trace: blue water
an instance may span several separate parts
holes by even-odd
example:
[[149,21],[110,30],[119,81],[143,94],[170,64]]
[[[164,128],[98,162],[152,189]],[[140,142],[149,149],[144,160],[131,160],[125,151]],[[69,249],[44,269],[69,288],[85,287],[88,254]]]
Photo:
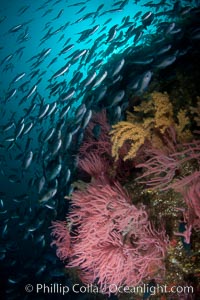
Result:
[[[40,68],[45,72],[42,77],[42,81],[38,86],[38,92],[44,97],[49,97],[46,88],[49,78],[61,67],[66,63],[66,57],[75,50],[90,49],[95,39],[100,35],[100,31],[103,27],[104,22],[111,18],[113,19],[108,23],[104,32],[107,34],[109,30],[113,25],[121,23],[123,18],[128,14],[131,18],[137,13],[142,10],[142,15],[150,9],[142,5],[148,1],[141,1],[136,5],[133,4],[134,1],[129,1],[129,3],[123,11],[118,13],[108,14],[96,18],[95,22],[91,19],[82,21],[82,22],[68,26],[65,30],[51,36],[43,45],[39,46],[41,39],[47,30],[44,30],[46,23],[50,23],[48,28],[53,27],[53,31],[64,25],[68,22],[72,23],[80,18],[83,13],[95,12],[100,3],[99,1],[89,1],[85,10],[80,14],[76,15],[76,12],[83,6],[71,7],[66,7],[70,4],[76,3],[78,1],[62,1],[57,5],[53,6],[54,1],[50,1],[44,8],[38,11],[37,10],[41,5],[41,1],[38,6],[31,1],[19,2],[12,0],[7,8],[5,0],[1,8],[1,15],[8,17],[1,23],[1,44],[3,47],[0,54],[2,59],[6,56],[13,53],[20,47],[25,46],[21,60],[14,56],[11,62],[14,67],[12,71],[5,72],[1,79],[1,89],[4,94],[8,90],[10,82],[18,73],[27,72],[25,80],[27,80],[31,63],[27,63],[28,59],[37,54],[44,49],[52,48],[50,54],[44,60]],[[100,28],[92,36],[82,43],[77,43],[78,37],[78,33],[99,24]],[[65,55],[58,56],[64,43],[70,37],[70,44],[75,44],[75,48]],[[95,52],[98,59],[103,58],[105,64],[113,53],[106,57],[101,54],[101,57],[97,56],[101,51],[106,49],[109,45],[105,43],[105,38],[101,45]],[[7,34],[11,27],[29,21],[31,22],[17,33]],[[79,64],[75,64],[65,77],[66,82],[72,78],[73,72],[79,68]],[[28,34],[27,41],[21,43],[17,41],[20,34],[23,34],[28,26]],[[123,53],[127,46],[133,44],[131,39],[128,44],[114,50],[114,53]],[[108,10],[113,8],[112,6],[115,1],[105,1],[103,10]],[[24,5],[29,5],[28,9],[22,16],[18,16],[18,10]],[[57,61],[47,70],[47,66],[54,57],[57,57]],[[59,14],[61,9],[65,10],[58,20],[50,21]],[[20,95],[16,95],[16,99],[12,99],[12,105],[17,106],[17,98],[20,99]],[[86,76],[89,66],[83,66],[81,69]],[[155,26],[149,26],[146,33],[155,31]],[[44,17],[42,16],[49,7],[52,11]],[[158,19],[162,21],[168,21],[168,17],[165,16]],[[36,83],[36,79],[30,82],[30,87]],[[140,19],[134,23],[136,27],[140,22]],[[64,37],[59,43],[58,41],[63,33]],[[46,101],[58,100],[55,98],[53,99],[46,99]],[[162,11],[162,6],[160,6],[157,12]],[[161,1],[153,1],[155,5]],[[143,42],[143,38],[139,44]],[[93,59],[90,63],[94,61]]]
[[[147,45],[148,37],[158,33],[157,28],[161,22],[173,23],[179,20],[175,10],[171,16],[165,12],[173,9],[176,1],[163,1],[161,5],[155,6],[161,1],[137,1],[129,0],[122,11],[98,15],[117,7],[113,5],[119,1],[98,1],[91,0],[86,3],[69,7],[83,1],[56,1],[20,1],[12,0],[8,1],[1,1],[0,12],[0,91],[1,110],[0,115],[0,126],[1,130],[0,143],[0,170],[1,230],[2,244],[0,249],[2,266],[1,273],[6,274],[4,284],[11,297],[6,294],[7,299],[18,299],[19,296],[16,291],[23,290],[24,282],[36,282],[41,278],[45,281],[64,280],[62,276],[54,277],[52,271],[58,268],[61,273],[62,267],[49,245],[51,241],[49,226],[55,218],[62,219],[66,212],[68,205],[63,201],[63,197],[69,192],[71,182],[76,176],[76,160],[74,156],[78,150],[72,147],[63,157],[63,175],[69,167],[72,175],[70,182],[64,186],[61,177],[56,178],[59,190],[51,208],[41,206],[38,202],[38,181],[43,176],[44,168],[44,154],[48,149],[47,145],[42,143],[42,138],[51,126],[55,128],[59,122],[59,113],[64,104],[59,101],[60,93],[50,94],[53,83],[65,81],[66,86],[64,90],[66,92],[71,88],[70,83],[76,71],[82,71],[83,77],[73,85],[75,92],[66,121],[66,132],[75,121],[73,117],[76,109],[84,101],[86,92],[82,85],[91,70],[91,64],[98,59],[103,59],[102,65],[95,70],[98,76],[103,70],[110,70],[117,54],[121,58],[128,47],[136,48],[140,46],[144,49]],[[159,14],[143,32],[143,36],[134,44],[133,37],[128,39],[126,43],[116,46],[108,53],[107,50],[112,43],[106,43],[110,29],[115,25],[122,25],[125,17],[130,17],[129,21],[133,22],[136,28],[141,25],[141,16],[150,11]],[[90,50],[94,44],[95,40],[103,34],[105,35],[95,49],[90,61],[86,63],[87,56],[83,59],[78,59],[63,76],[50,80],[52,76],[71,59],[67,57],[77,50]],[[5,139],[14,136],[15,126],[4,133],[2,128],[9,122],[19,123],[25,117],[25,123],[34,121],[34,125],[28,135],[21,136],[10,150],[11,143]],[[43,98],[43,105],[57,102],[57,109],[52,118],[37,119],[41,102]],[[34,85],[37,85],[37,107],[30,115],[26,116],[26,111],[32,104],[32,96],[19,104]],[[29,150],[33,151],[34,159],[28,170],[23,171],[24,150],[30,138]],[[83,41],[79,43],[80,32],[94,27],[99,24],[97,31]],[[200,4],[198,0],[178,1],[181,7],[197,8]],[[104,4],[97,16],[84,20],[78,20],[88,13],[95,13],[100,4]],[[68,44],[74,44],[74,48],[64,54],[59,54],[65,46],[64,45],[69,38]],[[28,228],[35,226],[42,220],[42,226],[32,233],[27,234]],[[11,82],[19,73],[27,73],[24,77],[16,83]],[[16,89],[16,94],[10,99],[6,100],[7,95],[12,89]],[[49,29],[51,36],[42,43],[40,43]],[[39,66],[32,65],[39,60],[32,58],[40,53]],[[117,30],[117,36],[126,32],[128,28]],[[14,32],[10,32],[14,27],[23,24],[22,28]],[[26,80],[27,83],[23,91],[19,88]],[[31,74],[35,71],[39,72],[31,80]],[[44,234],[43,242],[35,242]],[[150,2],[154,4],[153,8],[144,5]],[[49,54],[42,58],[42,54],[49,49]],[[12,55],[11,60],[5,61],[8,55]],[[141,11],[140,15],[136,20],[134,16]],[[55,62],[48,66],[54,58]],[[84,7],[83,12],[77,12]],[[103,24],[109,20],[108,25]],[[28,296],[24,293],[22,298]],[[60,12],[60,17],[55,19]],[[19,274],[16,272],[21,268]],[[43,271],[41,266],[45,266]]]

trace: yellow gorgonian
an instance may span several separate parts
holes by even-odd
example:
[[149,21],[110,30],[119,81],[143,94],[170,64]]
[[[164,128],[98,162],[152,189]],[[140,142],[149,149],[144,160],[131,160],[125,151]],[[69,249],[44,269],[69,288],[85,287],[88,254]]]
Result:
[[124,156],[124,160],[126,160],[135,157],[136,153],[140,146],[144,144],[145,139],[149,136],[149,132],[144,128],[143,128],[142,124],[134,124],[129,122],[123,121],[122,121],[112,127],[113,128],[111,132],[110,131],[111,136],[112,146],[112,156],[116,159],[120,158],[119,157],[119,150],[123,145],[125,141],[129,141],[130,143],[130,148],[127,154],[127,155]]
[[157,139],[156,136],[164,133],[167,128],[173,125],[177,132],[177,136],[179,141],[187,140],[192,136],[191,132],[186,128],[190,121],[186,114],[185,110],[180,110],[177,116],[177,123],[173,113],[173,106],[171,102],[167,93],[153,92],[150,100],[143,101],[141,104],[134,108],[134,112],[132,113],[128,112],[127,117],[127,121],[122,121],[113,126],[111,132],[110,131],[112,146],[112,155],[115,159],[119,159],[119,151],[125,142],[128,142],[128,153],[122,158],[125,160],[130,159],[135,157],[138,150],[144,143],[147,138],[152,142],[156,141],[159,142],[158,144],[162,143],[162,138],[161,140],[159,135]]
[[169,97],[167,93],[154,92],[153,94],[152,92],[152,100],[154,104],[155,109],[154,120],[155,124],[155,128],[158,128],[162,134],[163,132],[170,126],[174,124],[173,113],[173,107],[170,101]]
[[192,134],[190,130],[186,129],[186,128],[190,121],[189,117],[186,116],[186,110],[182,110],[182,108],[178,113],[177,117],[178,121],[179,122],[175,124],[175,127],[178,139],[181,141],[187,141],[191,140],[192,136]]

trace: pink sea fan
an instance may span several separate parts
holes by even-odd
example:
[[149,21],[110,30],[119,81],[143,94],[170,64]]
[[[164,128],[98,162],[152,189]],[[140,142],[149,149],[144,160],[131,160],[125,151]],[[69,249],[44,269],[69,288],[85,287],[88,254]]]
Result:
[[[111,128],[107,120],[106,111],[107,110],[102,110],[101,112],[95,113],[93,115],[91,120],[88,125],[86,129],[84,141],[79,150],[80,155],[84,157],[87,153],[92,151],[94,153],[102,157],[102,155],[107,155],[111,156],[111,151],[112,145],[110,139],[109,134],[108,134]],[[97,135],[96,136],[95,131],[97,131]]]
[[[153,188],[158,188],[162,190],[168,189],[168,187],[171,182],[174,178],[177,170],[178,170],[180,166],[180,162],[175,158],[165,154],[162,150],[153,148],[146,150],[146,154],[149,154],[149,157],[146,162],[138,164],[135,168],[142,168],[145,170],[142,176],[141,176],[137,178],[141,183],[145,183],[148,187]],[[144,178],[146,180],[140,180]]]
[[[163,263],[162,258],[158,250],[156,258],[154,249],[155,245],[145,247],[140,246],[140,249],[130,244],[124,242],[123,238],[119,232],[112,231],[105,241],[99,242],[95,238],[95,243],[93,243],[92,248],[87,249],[91,251],[85,256],[77,261],[77,265],[81,266],[82,271],[81,274],[81,278],[84,283],[96,282],[106,293],[109,285],[114,284],[120,286],[124,284],[128,286],[135,286],[140,284],[142,280],[150,278],[155,275],[155,271],[162,271]],[[82,247],[76,243],[75,249],[77,245],[79,252]]]
[[173,181],[175,182],[171,183],[169,187],[175,190],[175,191],[183,193],[183,190],[191,184],[195,180],[199,180],[200,176],[200,171],[194,171],[193,173],[187,176],[181,177]]
[[[80,277],[84,283],[97,283],[104,293],[109,293],[109,285],[114,284],[118,286],[123,285],[136,285],[140,283],[145,279],[158,278],[163,275],[164,269],[164,259],[168,243],[164,230],[156,231],[148,219],[148,216],[144,206],[137,207],[131,203],[131,200],[128,194],[121,186],[118,182],[110,182],[101,178],[88,185],[87,189],[83,191],[75,191],[72,196],[72,206],[71,211],[68,216],[69,221],[73,226],[71,237],[71,252],[69,252],[69,247],[67,244],[68,262],[66,267],[71,268],[75,267],[79,269]],[[58,227],[56,227],[57,240],[54,242],[57,246],[62,248],[63,227],[61,227],[61,236],[59,237]]]
[[175,235],[184,237],[184,241],[187,243],[190,243],[190,238],[192,233],[192,229],[199,231],[200,229],[200,172],[197,171],[192,174],[181,180],[179,180],[180,182],[174,184],[174,188],[183,195],[183,198],[187,206],[186,208],[181,208],[177,209],[180,210],[183,214],[185,224],[186,222],[186,227],[184,232],[180,233],[181,232],[176,232]]
[[[182,162],[184,162],[188,161],[192,159],[195,159],[197,162],[199,166],[200,162],[200,140],[198,140],[196,139],[189,143],[185,143],[178,145],[177,150],[176,152],[172,153],[172,157],[179,158],[180,160],[180,156],[182,158]],[[178,150],[179,148],[179,152]]]
[[[105,109],[100,112],[94,113],[86,129],[83,142],[79,150],[79,167],[92,177],[96,179],[103,174],[103,176],[107,175],[111,178],[119,180],[121,182],[125,182],[130,174],[134,166],[134,162],[124,162],[121,156],[117,162],[115,161],[111,154],[112,144],[110,138],[109,132],[111,128],[108,122]],[[125,144],[121,151],[127,151]]]
[[[138,178],[141,183],[145,183],[148,187],[153,189],[158,188],[161,190],[166,190],[170,188],[175,188],[176,183],[181,185],[185,183],[180,180],[188,181],[187,180],[188,175],[183,178],[180,178],[176,175],[181,174],[181,169],[184,164],[189,161],[194,160],[196,161],[196,165],[200,166],[200,140],[193,140],[191,143],[175,144],[175,137],[173,133],[171,143],[168,136],[167,139],[168,143],[164,149],[159,149],[155,148],[150,145],[148,147],[145,151],[145,155],[146,159],[143,163],[136,165],[136,168],[144,168],[144,174]],[[174,133],[173,132],[172,128],[170,132]]]
[[97,179],[100,176],[104,175],[108,172],[109,166],[108,160],[107,162],[106,159],[101,158],[100,156],[95,153],[91,152],[88,152],[84,157],[79,159],[78,166],[88,174],[92,177]]
[[87,139],[93,139],[94,137],[94,131],[93,133],[94,128],[96,125],[100,125],[101,126],[101,130],[100,133],[101,139],[106,140],[109,138],[108,133],[110,131],[111,127],[108,122],[107,118],[106,109],[99,111],[101,112],[93,113],[93,114],[92,118],[87,128]]
[[56,253],[58,257],[62,260],[66,260],[70,255],[71,253],[71,248],[70,243],[71,245],[70,239],[70,235],[69,230],[67,226],[67,222],[63,221],[55,221],[57,222],[52,222],[52,228],[51,226],[52,231],[52,235],[54,239],[54,240],[51,244],[51,246],[56,245],[57,249]]

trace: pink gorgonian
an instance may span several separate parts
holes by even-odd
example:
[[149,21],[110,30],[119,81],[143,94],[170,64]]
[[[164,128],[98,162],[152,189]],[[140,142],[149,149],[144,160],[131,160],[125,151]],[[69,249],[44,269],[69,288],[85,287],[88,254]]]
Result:
[[153,148],[146,150],[146,155],[149,154],[149,158],[143,163],[138,164],[135,168],[143,168],[144,171],[142,175],[136,179],[141,183],[145,183],[149,188],[158,188],[161,190],[165,190],[169,188],[169,184],[171,183],[180,167],[180,163],[177,159],[166,154],[162,151],[162,150],[151,147]]
[[[57,247],[57,253],[61,259],[64,259],[66,263],[66,268],[78,268],[80,279],[86,284],[98,284],[103,293],[110,293],[109,288],[110,284],[133,286],[140,284],[144,280],[149,280],[153,278],[161,279],[165,272],[164,260],[168,243],[168,239],[163,228],[159,231],[155,229],[148,219],[148,215],[143,205],[137,207],[131,203],[130,197],[117,181],[110,182],[106,179],[101,179],[89,184],[85,190],[81,191],[75,191],[72,195],[72,204],[70,213],[67,217],[69,222],[72,226],[71,232],[67,231],[67,236],[66,241],[63,237],[64,232],[62,227],[59,222],[57,227],[55,222],[53,229],[54,243]],[[66,244],[67,249],[66,252],[60,251]],[[70,243],[67,242],[70,236]],[[59,230],[61,230],[61,234],[59,236]]]
[[84,155],[86,156],[79,158],[78,165],[80,169],[84,171],[88,174],[93,178],[97,179],[98,177],[105,176],[105,174],[107,174],[109,169],[109,165],[108,160],[104,159],[106,158],[101,158],[100,156],[95,153],[91,152],[88,153]]
[[199,231],[200,229],[200,173],[199,171],[195,171],[190,175],[186,177],[175,182],[172,186],[176,191],[182,194],[184,202],[185,202],[186,206],[185,208],[178,208],[178,210],[182,212],[184,218],[185,226],[185,231],[180,233],[181,232],[176,232],[175,235],[183,237],[185,242],[189,244],[192,232],[192,229]]
[[71,247],[70,234],[67,222],[65,221],[56,221],[52,222],[52,228],[51,226],[52,231],[52,235],[54,239],[54,240],[51,244],[51,246],[56,245],[57,247],[56,255],[62,260],[64,260],[71,255]]
[[[136,165],[136,168],[143,168],[143,173],[138,179],[141,183],[145,183],[149,188],[155,189],[166,190],[170,188],[175,188],[180,182],[180,185],[184,184],[184,181],[187,181],[187,177],[191,175],[183,172],[185,164],[189,162],[195,165],[196,169],[200,167],[200,140],[194,140],[189,143],[180,144],[171,142],[170,146],[166,145],[165,149],[159,149],[149,146],[145,151],[145,161]],[[174,142],[174,136],[173,139]]]
[[107,155],[111,156],[111,150],[112,146],[109,135],[110,128],[111,128],[108,122],[106,114],[106,110],[102,110],[101,112],[95,113],[93,115],[86,129],[83,142],[79,150],[79,153],[81,157],[87,155],[88,152],[92,152],[102,157],[102,155]]

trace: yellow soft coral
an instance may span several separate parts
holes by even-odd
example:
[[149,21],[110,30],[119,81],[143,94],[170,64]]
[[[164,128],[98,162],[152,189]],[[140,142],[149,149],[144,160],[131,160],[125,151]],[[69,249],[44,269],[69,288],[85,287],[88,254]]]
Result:
[[113,129],[111,132],[112,135],[111,140],[113,145],[112,148],[112,156],[116,158],[117,159],[119,158],[119,154],[118,151],[123,145],[126,140],[131,140],[130,149],[127,154],[124,158],[124,160],[126,160],[135,156],[137,151],[139,148],[144,142],[147,137],[148,139],[149,132],[143,128],[142,124],[134,124],[129,122],[123,121],[122,121],[112,127]]
[[187,141],[191,140],[192,136],[190,130],[186,129],[186,128],[189,123],[189,117],[186,116],[186,110],[182,110],[182,108],[178,113],[177,117],[178,121],[179,122],[175,124],[175,127],[178,139],[179,140],[185,142],[183,141]]
[[119,159],[119,150],[127,140],[130,147],[128,153],[122,158],[125,160],[130,159],[135,157],[138,150],[144,143],[146,139],[150,140],[154,144],[161,145],[162,141],[157,133],[163,134],[168,127],[174,126],[177,132],[177,136],[180,141],[187,140],[192,136],[190,131],[185,129],[189,122],[189,118],[186,116],[186,112],[184,110],[180,110],[177,116],[177,123],[173,115],[173,106],[171,102],[167,93],[153,92],[149,101],[144,101],[136,107],[134,107],[134,113],[128,112],[127,121],[122,121],[113,126],[111,131],[112,151],[112,155],[115,159]]
[[167,93],[154,92],[153,94],[152,92],[152,100],[154,104],[155,110],[154,120],[155,124],[155,128],[158,128],[162,134],[169,126],[170,126],[174,124],[173,115],[173,107],[169,99],[169,97]]
[[153,100],[152,102],[152,98],[151,100],[147,101],[149,102],[145,101],[141,102],[141,104],[137,106],[134,106],[134,111],[137,112],[141,112],[145,114],[153,112],[155,110]]

